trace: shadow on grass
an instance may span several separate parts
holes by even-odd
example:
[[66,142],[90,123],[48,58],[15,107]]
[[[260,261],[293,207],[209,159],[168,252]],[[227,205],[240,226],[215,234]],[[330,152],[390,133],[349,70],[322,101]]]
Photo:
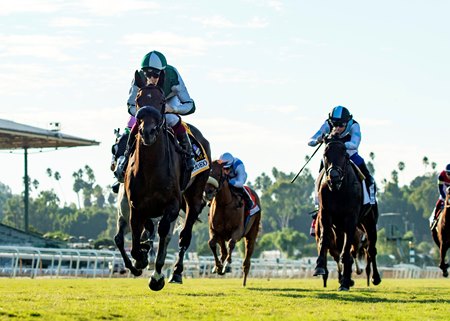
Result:
[[[331,300],[343,302],[383,303],[407,303],[432,304],[438,302],[441,304],[450,304],[450,299],[441,299],[431,298],[421,299],[416,296],[409,298],[390,298],[380,297],[380,295],[386,295],[369,289],[362,289],[352,290],[348,292],[338,292],[336,288],[335,292],[332,290],[316,290],[296,288],[247,288],[251,291],[262,292],[271,292],[272,295],[276,296],[293,298],[312,297],[319,299],[330,301]],[[405,291],[390,291],[389,294],[395,296],[396,293],[400,295],[405,295]]]

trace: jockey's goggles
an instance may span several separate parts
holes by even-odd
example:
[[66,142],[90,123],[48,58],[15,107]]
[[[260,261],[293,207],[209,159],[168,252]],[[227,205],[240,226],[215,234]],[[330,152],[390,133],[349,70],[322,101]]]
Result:
[[152,68],[145,68],[147,69],[143,69],[143,71],[144,75],[148,78],[159,78],[160,76],[161,70]]
[[343,122],[342,122],[334,121],[336,122],[332,122],[332,126],[335,127],[346,127],[347,123]]

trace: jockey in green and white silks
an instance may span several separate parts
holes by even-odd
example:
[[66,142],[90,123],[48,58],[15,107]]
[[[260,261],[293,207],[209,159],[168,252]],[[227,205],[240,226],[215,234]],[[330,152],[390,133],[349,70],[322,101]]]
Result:
[[[180,144],[186,152],[187,158],[187,170],[190,171],[194,168],[195,162],[191,143],[185,128],[182,123],[180,115],[187,115],[195,112],[195,103],[189,94],[181,76],[176,68],[168,64],[164,55],[157,51],[151,51],[144,56],[141,63],[141,68],[138,73],[146,83],[159,86],[163,91],[166,99],[165,114],[167,125],[172,128]],[[135,84],[133,78],[127,102],[129,117],[128,126],[130,133],[125,154],[119,157],[114,173],[120,183],[123,181],[123,176],[129,157],[134,145],[134,141],[138,128],[135,117],[136,111],[136,97],[139,89]]]

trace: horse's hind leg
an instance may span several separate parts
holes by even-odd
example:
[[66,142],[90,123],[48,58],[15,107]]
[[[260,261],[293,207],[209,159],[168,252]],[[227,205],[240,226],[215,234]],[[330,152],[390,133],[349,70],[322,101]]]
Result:
[[449,264],[445,262],[446,254],[447,251],[449,247],[448,243],[444,242],[441,242],[440,251],[440,264],[439,266],[443,272],[443,276],[446,277],[448,277],[448,272]]
[[[193,226],[202,210],[205,205],[202,197],[203,193],[203,188],[199,189],[198,184],[197,177],[193,185],[185,192],[185,196],[183,200],[186,208],[185,213],[186,213],[186,217],[183,228],[180,233],[179,240],[179,250],[177,259],[174,265],[174,271],[170,280],[171,283],[175,283],[182,284],[182,274],[184,267],[184,263],[183,261],[185,253],[190,245],[192,237],[192,232]],[[189,201],[185,202],[187,198]]]
[[245,287],[251,264],[251,258],[255,247],[256,239],[258,234],[259,228],[259,218],[252,223],[252,226],[250,230],[245,237],[245,258],[243,264],[243,274],[244,272],[243,286]]

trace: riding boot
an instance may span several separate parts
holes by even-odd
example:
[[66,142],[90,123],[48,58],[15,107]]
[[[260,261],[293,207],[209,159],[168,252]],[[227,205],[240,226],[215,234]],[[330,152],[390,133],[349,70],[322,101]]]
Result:
[[376,203],[375,190],[375,183],[374,179],[370,173],[365,162],[363,162],[358,166],[361,171],[365,177],[365,181],[368,193],[369,193],[370,201],[371,205]]
[[135,135],[130,134],[124,154],[118,158],[117,165],[116,170],[115,168],[114,174],[118,181],[118,182],[123,183],[124,181],[124,173],[127,166],[129,157],[132,152],[134,149],[135,142],[136,138]]
[[242,187],[242,194],[244,202],[245,207],[244,208],[245,212],[250,211],[254,204],[253,201],[248,193],[245,188],[246,187]]
[[193,170],[195,163],[193,151],[191,143],[189,138],[187,132],[185,132],[178,135],[177,134],[177,138],[180,144],[185,151],[186,155],[186,163],[187,169],[190,173]]

